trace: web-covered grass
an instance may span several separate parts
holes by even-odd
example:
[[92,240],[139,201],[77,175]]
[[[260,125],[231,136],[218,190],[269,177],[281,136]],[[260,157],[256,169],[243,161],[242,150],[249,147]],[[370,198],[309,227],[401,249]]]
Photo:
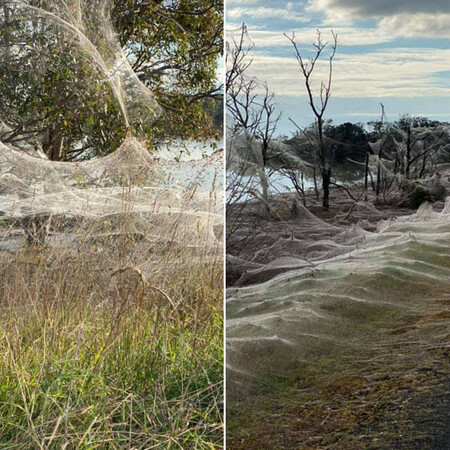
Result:
[[425,205],[415,214],[380,223],[377,233],[367,233],[354,250],[318,262],[313,266],[292,270],[261,284],[230,290],[227,308],[227,393],[227,447],[233,449],[275,448],[326,449],[445,448],[449,440],[448,402],[449,392],[450,247],[449,200],[441,212],[433,212],[431,205]]
[[[207,174],[220,172],[220,155],[183,165],[158,162],[137,140],[130,138],[111,156],[80,163],[51,163],[0,145],[0,436],[0,448],[16,449],[93,448],[221,448],[223,441],[223,314],[223,288],[220,199],[220,181]],[[167,172],[173,169],[192,169],[187,183],[177,184]]]
[[[33,146],[44,142],[39,132],[35,141],[16,146],[0,142],[0,448],[17,449],[221,448],[223,442],[222,389],[223,372],[222,309],[223,289],[221,231],[221,155],[180,164],[161,161],[148,153],[146,144],[132,136],[146,134],[160,110],[152,94],[134,73],[120,45],[112,25],[109,0],[48,1],[37,7],[19,0],[0,1],[16,20],[23,33],[31,32],[41,42],[54,39],[64,56],[81,55],[101,74],[107,91],[112,93],[130,133],[120,147],[106,157],[67,163],[38,158]],[[5,56],[23,59],[33,67],[45,67],[41,52],[17,46],[23,42],[21,33],[8,33]],[[82,98],[88,94],[75,84],[70,88]],[[59,84],[48,92],[58,101]],[[94,83],[87,72],[81,86]],[[33,80],[40,82],[40,71],[33,70]],[[101,125],[97,116],[90,118],[91,125]]]
[[[222,272],[220,260],[193,264],[191,258],[179,258],[169,266],[164,266],[164,259],[155,265],[144,280],[139,272],[131,269],[116,273],[110,267],[116,267],[121,253],[115,248],[98,252],[93,246],[86,246],[76,252],[69,248],[44,249],[26,248],[13,252],[2,252],[0,265],[0,448],[17,449],[86,448],[214,448],[222,445],[222,368]],[[133,242],[126,242],[128,253],[133,253]]]

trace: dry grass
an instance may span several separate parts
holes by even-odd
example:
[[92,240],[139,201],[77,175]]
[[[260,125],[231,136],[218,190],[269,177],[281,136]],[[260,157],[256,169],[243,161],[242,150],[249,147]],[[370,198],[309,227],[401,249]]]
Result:
[[83,230],[71,229],[70,236],[78,235],[77,245],[0,251],[0,448],[17,449],[221,448],[222,444],[223,353],[222,342],[222,260],[219,249],[207,258],[203,254],[160,247],[127,235],[99,243]]

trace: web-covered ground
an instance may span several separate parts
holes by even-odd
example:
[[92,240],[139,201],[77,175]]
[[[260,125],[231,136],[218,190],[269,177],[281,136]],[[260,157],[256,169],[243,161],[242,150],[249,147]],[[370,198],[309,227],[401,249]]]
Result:
[[[81,237],[85,240],[87,232],[94,241],[123,234],[146,241],[146,246],[163,248],[169,244],[187,248],[202,248],[206,251],[220,244],[222,222],[221,187],[223,183],[220,151],[202,159],[176,163],[151,156],[141,142],[133,138],[128,138],[117,151],[107,157],[75,163],[56,163],[1,145],[0,150],[0,217],[3,223],[0,238],[0,248],[4,250],[20,249],[27,243],[52,246],[73,245]],[[77,228],[81,232],[81,236],[76,233]],[[128,227],[123,228],[124,221]]]
[[426,203],[415,214],[384,220],[380,212],[378,227],[374,229],[360,209],[360,225],[343,227],[324,222],[301,208],[296,207],[298,227],[292,226],[296,221],[281,211],[276,235],[266,227],[261,236],[256,235],[248,252],[230,259],[235,272],[231,281],[238,287],[229,289],[227,301],[227,346],[228,444],[231,448],[445,448],[449,441],[448,403],[449,399],[450,371],[448,348],[450,340],[450,202],[448,198],[446,204],[434,209]]

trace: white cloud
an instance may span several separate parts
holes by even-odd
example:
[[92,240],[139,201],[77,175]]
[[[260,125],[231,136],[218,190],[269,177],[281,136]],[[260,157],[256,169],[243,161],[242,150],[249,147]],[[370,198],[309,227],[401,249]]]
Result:
[[[381,20],[376,28],[359,28],[351,26],[341,26],[331,27],[338,35],[338,46],[350,47],[358,45],[374,45],[391,42],[398,38],[405,37],[429,37],[450,38],[450,15],[441,15],[437,18],[432,18],[428,15],[420,15],[408,16],[400,15],[387,18]],[[283,34],[283,30],[268,30],[261,27],[250,27],[249,36],[258,48],[272,48],[290,46],[289,42]],[[305,26],[301,28],[294,27],[284,30],[289,36],[294,30],[297,42],[307,45],[313,42],[316,36],[316,27]],[[228,24],[227,36],[232,36],[240,25],[233,26]],[[326,29],[322,29],[324,39],[330,39],[331,33]]]
[[[448,70],[448,61],[450,57],[450,50],[426,49],[390,49],[369,53],[363,53],[348,55],[339,55],[335,62],[332,90],[332,96],[345,98],[390,97],[407,97],[450,96],[450,87],[440,84],[440,79],[434,75],[438,72]],[[292,58],[269,56],[259,53],[255,53],[252,68],[252,74],[268,82],[270,89],[279,95],[294,96],[305,96],[303,80],[300,74],[296,60]],[[325,61],[316,66],[315,81],[314,87],[318,89],[321,80],[326,79],[328,65]]]
[[357,15],[364,18],[371,17],[384,17],[395,14],[403,14],[426,13],[434,14],[441,13],[450,13],[450,3],[446,0],[355,0],[309,0],[307,7],[308,11],[323,12],[328,13],[332,11],[344,12],[350,15]]
[[378,30],[383,33],[392,34],[400,37],[429,37],[450,38],[450,14],[433,14],[419,13],[417,14],[400,14],[387,17],[381,19],[378,25]]
[[[334,27],[333,29],[338,35],[339,46],[374,45],[391,41],[396,38],[392,33],[387,30],[377,29],[378,30],[347,27]],[[282,31],[272,31],[250,28],[249,33],[250,37],[255,44],[257,48],[271,47],[292,46],[284,35]],[[301,44],[308,45],[315,41],[316,33],[316,28],[310,27],[302,27],[304,28],[288,29],[286,31],[289,36],[295,31],[296,40]],[[331,40],[331,33],[326,30],[322,30],[323,40]],[[227,36],[232,36],[234,32],[231,30],[227,31]]]
[[446,0],[359,0],[311,0],[305,10],[310,13],[318,12],[326,14],[324,23],[330,26],[342,24],[352,25],[357,18],[370,19],[376,19],[377,23],[374,31],[381,34],[390,34],[394,37],[429,37],[450,38],[450,2]]
[[[226,5],[227,7],[233,5],[242,5],[242,0],[226,0]],[[261,3],[261,0],[246,0],[245,3],[247,5],[256,4]]]
[[246,16],[250,16],[254,19],[283,19],[287,21],[308,21],[307,17],[302,12],[296,12],[291,9],[285,7],[281,8],[264,7],[260,6],[252,7],[239,7],[227,7],[227,18],[233,20],[238,20]]

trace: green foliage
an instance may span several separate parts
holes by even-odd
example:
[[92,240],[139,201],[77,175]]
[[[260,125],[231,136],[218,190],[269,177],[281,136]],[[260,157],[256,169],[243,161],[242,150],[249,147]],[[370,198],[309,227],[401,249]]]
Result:
[[218,89],[216,77],[217,61],[222,52],[223,42],[222,30],[223,26],[223,2],[215,0],[178,0],[147,2],[136,0],[114,0],[113,18],[121,40],[121,44],[131,51],[130,61],[139,77],[156,95],[157,102],[163,107],[163,113],[156,122],[152,132],[154,140],[165,140],[169,137],[179,137],[193,139],[222,135],[221,126],[214,125],[211,112],[220,101],[222,96]]
[[411,116],[407,114],[401,116],[399,120],[393,123],[394,126],[406,132],[408,128],[421,128],[419,127],[430,128],[435,127],[441,124],[442,122],[430,119],[424,116]]
[[[125,124],[116,100],[103,74],[86,54],[81,51],[62,30],[49,23],[39,22],[39,26],[31,26],[28,18],[16,14],[13,18],[9,18],[6,29],[0,26],[0,41],[10,48],[0,66],[0,117],[13,130],[7,138],[14,140],[15,137],[38,138],[48,142],[50,148],[52,140],[60,139],[60,147],[57,154],[49,155],[53,159],[71,159],[89,149],[95,154],[104,154],[114,150],[125,135]],[[13,47],[22,42],[21,51],[15,51]]]
[[431,190],[431,194],[434,201],[445,201],[447,192],[445,186],[440,183],[436,183]]
[[[10,141],[30,137],[50,148],[47,152],[52,159],[71,159],[109,153],[123,140],[127,130],[119,106],[105,75],[91,58],[83,52],[74,36],[49,21],[37,19],[20,13],[11,6],[4,6],[0,10],[0,43],[2,50],[2,62],[0,66],[0,117],[12,131],[1,138]],[[221,130],[213,120],[217,100],[221,97],[217,89],[216,71],[218,58],[222,50],[222,26],[223,8],[221,2],[202,0],[175,0],[167,2],[143,2],[139,0],[115,0],[112,6],[112,18],[122,44],[137,75],[152,90],[163,111],[150,128],[139,130],[148,136],[150,143],[179,137],[197,139],[221,135]]]
[[332,162],[343,163],[349,158],[359,161],[364,161],[367,153],[370,149],[366,132],[361,124],[355,124],[348,122],[335,126],[330,123],[324,129],[325,136],[329,139],[331,156]]
[[416,209],[420,207],[422,203],[427,202],[433,203],[437,201],[441,201],[445,200],[446,194],[446,190],[444,186],[440,183],[436,183],[431,189],[427,189],[424,187],[414,183],[410,183],[407,188],[406,193],[407,202],[410,207]]

